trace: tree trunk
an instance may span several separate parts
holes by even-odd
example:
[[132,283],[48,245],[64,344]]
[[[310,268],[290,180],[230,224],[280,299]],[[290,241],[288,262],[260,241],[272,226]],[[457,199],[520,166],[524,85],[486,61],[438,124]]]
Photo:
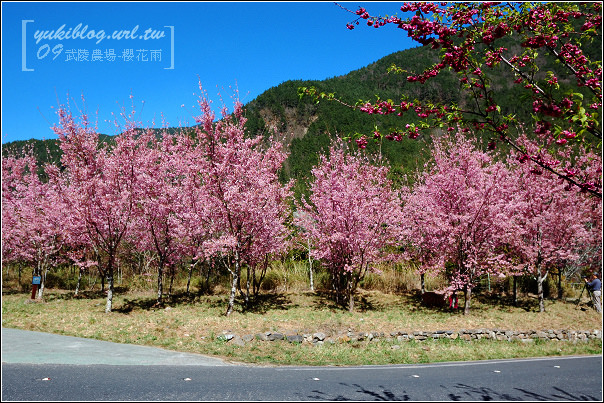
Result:
[[190,293],[190,287],[192,275],[193,269],[195,263],[191,263],[189,269],[188,273],[188,277],[186,289],[186,294],[189,295]]
[[348,281],[347,289],[348,295],[349,300],[348,307],[349,312],[354,312],[354,299],[353,284],[353,280],[351,277]]
[[234,307],[234,303],[236,292],[238,277],[238,276],[234,271],[232,274],[232,278],[231,289],[228,304],[226,315],[227,316],[229,316],[232,312]]
[[560,267],[558,270],[558,299],[561,300],[563,296],[562,281],[562,271]]
[[114,272],[114,253],[109,253],[108,266],[105,272],[107,276],[108,288],[106,305],[105,309],[105,313],[111,312],[112,308],[112,302],[114,287],[114,278],[113,280]]
[[425,274],[423,273],[420,274],[420,278],[421,294],[423,295],[425,292]]
[[336,275],[336,273],[332,271],[331,275],[332,289],[334,293],[335,297],[335,301],[338,306],[342,303],[341,298],[341,297],[340,276]]
[[106,275],[103,271],[99,271],[101,280],[101,292],[104,292],[105,288],[105,279]]
[[538,267],[537,271],[538,275],[537,281],[538,283],[538,291],[539,307],[539,311],[541,312],[545,312],[544,301],[544,297],[543,282],[547,276],[547,272],[543,277],[541,271]]
[[239,271],[238,273],[237,290],[241,293],[239,294],[243,294],[241,287],[241,271]]
[[310,286],[310,290],[314,292],[315,291],[314,286],[313,269],[312,264],[311,249],[311,245],[309,241],[308,244],[308,252],[309,268]]
[[231,272],[232,276],[231,288],[226,315],[229,316],[232,312],[234,308],[234,303],[236,294],[237,286],[239,283],[240,265],[238,251],[235,254],[235,270]]
[[108,287],[107,300],[106,302],[105,313],[110,313],[112,309],[112,302],[114,287],[113,274],[113,270],[107,275]]
[[42,300],[43,296],[44,288],[45,284],[43,278],[40,283],[39,287],[36,294],[36,299],[38,300]]
[[[97,267],[101,281],[101,292],[102,294],[105,290],[105,278],[107,275],[107,271],[103,270],[102,259],[99,251],[95,248],[94,250],[96,262],[97,262]],[[95,282],[96,284],[96,279]]]
[[173,285],[174,281],[175,273],[176,272],[174,264],[171,264],[170,267],[170,278],[169,291],[168,296],[171,301],[173,290]]
[[75,293],[74,295],[76,296],[78,295],[81,283],[81,281],[84,269],[81,266],[79,269],[79,273],[77,282],[76,286]]
[[539,312],[545,312],[544,299],[543,282],[547,276],[547,271],[545,275],[542,275],[540,264],[542,262],[541,245],[541,230],[539,233],[538,242],[539,248],[535,265],[535,268],[537,272],[538,291],[539,307]]
[[517,296],[517,276],[513,276],[513,302],[514,306],[517,306],[518,301]]
[[251,278],[255,275],[253,270],[248,263],[247,268],[246,288],[246,292],[244,294],[244,298],[246,309],[249,307],[250,299],[250,292]]
[[253,268],[252,287],[253,293],[253,297],[257,300],[260,291],[261,285],[266,275],[269,264],[269,256],[267,253],[264,257],[264,259],[260,265],[260,270],[258,274],[257,272],[258,264]]
[[163,262],[160,262],[158,268],[158,276],[157,283],[158,287],[157,292],[157,304],[161,304],[162,303],[163,289]]
[[470,310],[470,308],[472,289],[467,284],[464,288],[464,298],[465,296],[464,310],[463,314],[465,315],[469,314]]
[[43,284],[42,271],[41,264],[42,263],[38,262],[34,271],[34,276],[40,276],[40,283],[36,291],[35,299],[41,299],[42,295],[41,296],[40,290]]
[[40,269],[41,280],[39,289],[38,290],[37,300],[42,300],[45,287],[45,283],[48,271],[49,270],[48,265],[44,264]]

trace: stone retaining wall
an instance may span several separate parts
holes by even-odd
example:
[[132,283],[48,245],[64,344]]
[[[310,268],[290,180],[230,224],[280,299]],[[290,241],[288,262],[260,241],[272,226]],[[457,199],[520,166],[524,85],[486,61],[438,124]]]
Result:
[[308,343],[315,344],[353,342],[372,342],[385,341],[389,342],[422,341],[430,339],[447,339],[454,340],[459,339],[468,341],[486,339],[501,341],[511,341],[532,342],[536,340],[569,341],[585,341],[602,338],[602,330],[539,330],[517,331],[497,329],[462,329],[456,330],[421,331],[407,332],[400,331],[387,334],[383,332],[357,332],[349,331],[336,334],[326,334],[322,332],[308,333],[294,333],[290,334],[275,332],[266,332],[253,335],[249,334],[240,336],[228,331],[224,332],[216,338],[239,345],[244,345],[252,340],[267,341],[276,341],[283,340],[293,343]]

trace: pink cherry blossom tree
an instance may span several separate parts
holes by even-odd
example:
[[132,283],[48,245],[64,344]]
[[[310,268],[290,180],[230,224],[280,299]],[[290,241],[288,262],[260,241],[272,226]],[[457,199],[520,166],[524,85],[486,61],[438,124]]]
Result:
[[164,131],[161,140],[157,140],[153,131],[147,130],[140,134],[139,140],[147,146],[138,150],[140,165],[136,166],[137,174],[136,189],[137,199],[136,218],[129,238],[133,244],[144,250],[150,250],[157,255],[158,278],[157,283],[157,303],[162,304],[164,269],[169,266],[173,275],[177,263],[181,260],[184,253],[186,235],[180,218],[182,211],[181,196],[184,173],[181,168],[178,144],[173,136]]
[[[536,168],[525,162],[524,158],[510,158],[510,164],[513,168],[516,183],[512,198],[516,203],[516,213],[514,217],[518,230],[514,235],[510,252],[526,267],[526,271],[537,278],[539,305],[540,312],[545,312],[543,284],[551,269],[562,261],[570,261],[578,258],[577,251],[581,245],[593,244],[602,237],[596,233],[601,219],[601,199],[589,196],[584,192],[580,192],[552,176],[550,172]],[[533,154],[539,151],[531,148],[531,143],[526,141],[527,147]],[[592,154],[595,164],[601,165],[601,161],[596,155]],[[590,154],[585,153],[583,159]]]
[[445,265],[445,255],[438,252],[446,235],[446,228],[439,225],[444,219],[440,210],[433,211],[430,205],[424,205],[421,193],[425,191],[425,187],[417,186],[414,193],[411,189],[404,188],[401,197],[404,203],[401,238],[405,259],[413,265],[420,276],[420,288],[421,294],[425,294],[425,274],[437,276]]
[[411,250],[429,271],[444,272],[446,262],[452,263],[454,267],[449,279],[451,290],[463,290],[465,297],[464,315],[470,311],[472,291],[479,277],[485,274],[498,274],[506,270],[511,265],[504,252],[507,240],[516,229],[510,219],[514,206],[506,203],[512,188],[508,169],[502,163],[494,162],[491,156],[478,150],[473,142],[460,136],[454,139],[447,136],[434,141],[432,159],[425,168],[404,206],[406,227],[404,233]]
[[2,235],[3,239],[3,258],[27,261],[34,265],[34,275],[41,276],[41,281],[36,298],[42,299],[48,271],[60,261],[65,238],[64,227],[65,208],[58,196],[55,188],[48,182],[42,182],[38,174],[38,165],[31,151],[22,158],[8,157],[3,158],[2,164],[3,178],[2,209],[3,227]]
[[67,196],[70,191],[69,184],[59,167],[54,165],[47,165],[45,170],[56,196],[56,204],[61,207],[63,212],[60,224],[63,231],[64,257],[67,262],[70,262],[78,268],[78,278],[74,295],[78,295],[80,290],[82,277],[85,272],[95,267],[101,272],[102,285],[102,290],[104,290],[104,279],[102,276],[103,271],[99,264],[99,252],[86,235],[86,228],[85,224],[78,215],[72,214],[70,210],[71,202]]
[[34,160],[3,155],[2,160],[2,244],[2,259],[3,263],[12,261],[15,262],[21,259],[20,237],[17,230],[19,224],[18,207],[19,199],[22,198],[21,193],[28,189],[24,179],[28,174],[29,170],[28,163],[36,164]]
[[319,164],[312,171],[314,179],[310,186],[311,193],[308,200],[303,200],[298,209],[301,213],[296,217],[296,225],[304,229],[307,237],[311,242],[313,257],[323,262],[329,269],[336,302],[340,304],[347,303],[350,311],[354,311],[354,297],[358,284],[368,272],[378,272],[374,265],[392,258],[387,247],[395,247],[401,218],[400,199],[387,177],[388,168],[371,165],[367,159],[356,153],[347,153],[342,143],[331,146],[328,156],[321,156]]
[[53,128],[58,137],[63,154],[61,162],[65,169],[63,174],[64,184],[62,195],[69,212],[84,228],[82,235],[86,238],[85,242],[91,246],[102,260],[102,272],[107,276],[108,288],[105,312],[111,312],[114,289],[114,271],[119,251],[135,217],[137,172],[137,167],[142,165],[140,150],[146,146],[142,137],[137,137],[134,122],[128,122],[126,130],[115,137],[115,144],[110,150],[109,146],[100,144],[96,130],[90,126],[86,114],[82,114],[81,118],[78,122],[68,108],[62,107],[58,109],[59,123]]
[[[211,240],[215,226],[212,220],[212,206],[208,201],[210,197],[207,193],[204,151],[195,139],[182,132],[174,138],[178,145],[180,161],[180,170],[183,175],[181,183],[182,188],[179,195],[180,211],[177,217],[184,232],[184,253],[191,258],[187,287],[187,292],[189,292],[193,270],[200,264],[209,264],[212,259],[212,251],[205,249],[205,242]],[[206,280],[209,281],[210,271],[208,267]]]
[[[202,176],[207,216],[204,221],[212,226],[212,238],[205,241],[202,248],[207,256],[220,256],[231,275],[231,288],[226,315],[232,314],[237,289],[243,294],[247,306],[250,302],[250,294],[257,290],[272,256],[286,251],[288,232],[285,222],[289,210],[287,200],[291,195],[291,184],[281,185],[278,179],[278,172],[287,156],[278,142],[263,146],[261,138],[244,138],[245,119],[243,115],[242,104],[236,100],[232,115],[223,107],[222,119],[216,122],[209,102],[200,85],[201,94],[198,100],[201,114],[197,119],[196,135],[199,142],[200,166],[197,174]],[[244,267],[247,271],[245,291],[241,290],[240,279]]]

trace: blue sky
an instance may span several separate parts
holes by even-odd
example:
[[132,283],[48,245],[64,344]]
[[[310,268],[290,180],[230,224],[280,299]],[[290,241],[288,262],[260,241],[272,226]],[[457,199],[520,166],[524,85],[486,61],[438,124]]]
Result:
[[[33,138],[44,139],[56,138],[50,127],[57,122],[56,107],[69,101],[74,112],[84,107],[92,120],[98,120],[99,133],[117,134],[118,129],[111,123],[124,107],[129,112],[133,101],[140,122],[145,126],[161,127],[164,118],[168,126],[194,125],[199,79],[216,109],[222,105],[220,93],[228,108],[232,108],[232,87],[238,87],[240,99],[245,105],[266,90],[290,79],[324,79],[344,74],[365,66],[391,53],[414,46],[402,31],[391,25],[378,29],[361,25],[354,30],[346,30],[346,23],[356,18],[332,2],[114,2],[80,3],[38,2],[2,2],[2,143]],[[400,3],[341,2],[352,11],[362,6],[373,14],[399,14]],[[123,38],[112,37],[115,32]]]

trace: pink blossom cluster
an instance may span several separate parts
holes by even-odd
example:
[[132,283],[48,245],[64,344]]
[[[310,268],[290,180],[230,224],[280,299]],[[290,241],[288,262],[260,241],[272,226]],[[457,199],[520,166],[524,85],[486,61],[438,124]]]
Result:
[[551,36],[543,35],[529,38],[520,44],[522,45],[520,46],[534,49],[538,49],[542,47],[552,47],[552,48],[556,47],[556,42],[559,38],[558,36],[554,35]]
[[401,141],[402,141],[403,137],[402,133],[398,131],[393,131],[385,136],[388,140]]
[[[602,76],[601,63],[589,59],[583,50],[583,45],[601,35],[601,4],[544,3],[514,7],[504,3],[434,3],[412,2],[403,4],[401,12],[411,13],[407,19],[396,17],[383,18],[371,16],[363,7],[355,13],[362,19],[394,24],[411,38],[421,44],[443,49],[439,61],[424,71],[406,76],[406,81],[424,84],[438,75],[442,69],[449,68],[459,74],[463,89],[471,100],[466,110],[458,106],[445,105],[450,108],[445,114],[440,107],[423,107],[416,102],[399,109],[398,116],[411,109],[422,121],[423,131],[448,125],[447,130],[451,132],[458,123],[470,129],[493,132],[493,138],[519,149],[512,129],[527,122],[518,122],[512,111],[506,111],[499,107],[491,95],[494,91],[487,67],[503,66],[509,68],[515,77],[514,82],[526,90],[528,103],[520,99],[518,107],[532,112],[534,119],[534,131],[543,147],[555,153],[558,147],[574,147],[579,143],[560,131],[574,132],[579,140],[588,135],[601,140],[601,128],[597,117],[601,115],[602,96],[601,87]],[[547,73],[544,79],[538,77],[543,56],[551,56],[559,62],[554,71]],[[515,53],[517,48],[497,46],[497,40],[508,36],[520,45],[521,53]],[[580,87],[586,87],[589,95],[570,96],[561,84],[568,86],[574,78],[576,84],[572,94],[578,94]],[[393,112],[379,107],[377,103],[366,103],[361,110],[368,113]],[[547,163],[542,159],[531,159],[538,165]],[[562,172],[556,171],[563,180],[567,178]],[[593,194],[601,198],[601,191],[597,190]],[[431,113],[428,109],[439,112]]]
[[437,107],[430,105],[423,106],[420,102],[411,102],[403,100],[397,108],[391,101],[378,101],[375,105],[368,102],[359,107],[359,111],[369,114],[373,114],[388,115],[396,112],[398,116],[402,116],[404,112],[411,110],[420,118],[427,118],[433,115],[434,117],[439,119],[443,118],[449,109],[447,106]]
[[487,51],[486,54],[486,59],[485,64],[489,67],[493,67],[498,65],[502,59],[502,53],[507,50],[507,48],[501,47],[493,51]]
[[370,114],[374,114],[387,115],[396,112],[396,110],[392,101],[380,101],[375,104],[367,103],[360,107],[360,111]]
[[482,41],[488,45],[496,39],[501,38],[507,35],[512,29],[505,23],[501,23],[494,26],[487,26],[485,30],[482,34]]
[[558,105],[554,103],[546,104],[544,100],[538,99],[533,102],[533,112],[542,114],[548,116],[554,117],[558,117],[562,116],[563,112],[562,108]]
[[368,143],[367,139],[365,136],[361,136],[359,139],[355,140],[357,144],[357,146],[361,149],[365,149]]
[[412,126],[408,124],[406,125],[408,136],[410,139],[414,139],[418,138],[420,134],[419,129],[417,126]]

